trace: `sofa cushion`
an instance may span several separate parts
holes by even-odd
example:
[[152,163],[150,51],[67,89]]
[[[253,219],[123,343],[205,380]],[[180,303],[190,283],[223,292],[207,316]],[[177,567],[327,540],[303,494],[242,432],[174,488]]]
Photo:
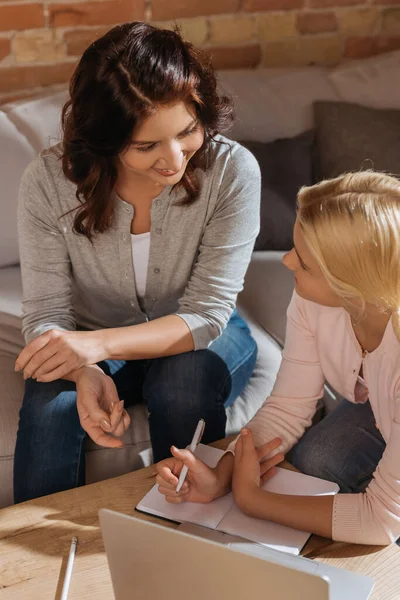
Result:
[[244,70],[218,71],[219,88],[233,96],[235,103],[237,118],[235,125],[226,135],[236,140],[246,139],[252,141],[256,140],[266,142],[282,138],[288,138],[293,137],[312,128],[313,124],[312,103],[316,100],[338,100],[339,96],[328,76],[329,72],[327,68],[313,67],[296,69],[270,69]]
[[394,51],[369,58],[343,64],[332,71],[329,76],[341,100],[375,108],[400,108],[400,82],[399,78],[400,62],[400,51]]
[[302,185],[312,185],[312,152],[314,135],[311,130],[293,138],[281,139],[268,143],[253,141],[242,141],[241,143],[251,151],[260,165],[262,185],[261,192],[261,222],[260,231],[255,244],[255,250],[289,250],[293,244],[292,237],[296,211],[297,194]]
[[357,171],[361,169],[373,169],[399,175],[400,143],[400,110],[385,109],[379,110],[348,103],[318,102],[314,104],[315,126],[315,155],[314,159],[316,180],[335,177],[346,171]]
[[7,115],[9,119],[27,139],[37,153],[59,142],[61,138],[61,110],[63,105],[67,99],[68,95],[67,91],[61,91],[34,99],[26,100],[21,100],[3,105],[2,109]]
[[0,110],[0,179],[1,183],[0,200],[1,211],[0,228],[0,268],[7,265],[18,264],[19,258],[17,236],[17,225],[16,221],[18,192],[20,179],[26,167],[35,156],[35,152],[31,145],[15,126],[5,113]]

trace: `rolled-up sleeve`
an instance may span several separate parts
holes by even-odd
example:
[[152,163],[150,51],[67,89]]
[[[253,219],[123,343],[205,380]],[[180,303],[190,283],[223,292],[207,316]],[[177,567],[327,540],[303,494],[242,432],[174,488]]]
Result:
[[39,155],[26,169],[21,180],[18,203],[18,232],[23,293],[23,325],[22,330],[27,343],[39,335],[50,329],[75,330],[75,320],[72,307],[71,268],[67,247],[51,202],[51,195],[57,192],[52,186]]
[[243,288],[244,277],[248,267],[260,224],[260,195],[261,179],[259,166],[253,155],[239,144],[228,160],[220,186],[217,203],[213,212],[205,227],[196,261],[193,267],[190,279],[183,295],[179,302],[179,308],[176,314],[186,322],[193,336],[195,350],[206,348],[223,332],[235,307],[237,295]]

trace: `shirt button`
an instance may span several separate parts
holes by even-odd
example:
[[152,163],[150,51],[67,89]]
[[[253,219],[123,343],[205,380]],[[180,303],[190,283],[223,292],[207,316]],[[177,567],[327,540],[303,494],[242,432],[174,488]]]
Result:
[[127,237],[126,233],[124,233],[122,237],[123,237],[123,241],[126,241]]
[[161,228],[157,228],[156,230],[156,234],[160,235],[162,234],[162,230]]
[[160,269],[156,267],[157,268],[153,268],[155,269],[153,270],[155,274],[159,274],[160,273]]
[[153,303],[155,303],[157,300],[157,298],[152,298]]
[[156,206],[159,207],[161,203],[161,201],[160,200],[156,200]]
[[128,276],[128,272],[126,269],[125,273],[125,277],[128,278],[129,274]]
[[133,308],[135,305],[135,304],[134,300],[131,300],[130,304]]

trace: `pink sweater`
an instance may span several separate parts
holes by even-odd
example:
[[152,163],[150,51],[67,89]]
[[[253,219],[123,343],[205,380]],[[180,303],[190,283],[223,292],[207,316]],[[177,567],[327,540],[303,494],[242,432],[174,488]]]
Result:
[[317,401],[323,394],[324,379],[340,394],[351,402],[366,400],[358,393],[357,378],[362,364],[363,376],[369,391],[369,399],[377,425],[387,445],[370,484],[364,493],[354,494],[339,494],[334,499],[333,522],[333,540],[369,544],[388,544],[400,537],[400,344],[389,321],[380,346],[363,358],[361,348],[354,333],[348,312],[341,308],[326,307],[304,300],[295,291],[288,309],[286,341],[281,366],[272,392],[250,423],[256,445],[260,445],[278,436],[283,440],[280,450],[285,453],[301,438],[305,430],[311,423]]

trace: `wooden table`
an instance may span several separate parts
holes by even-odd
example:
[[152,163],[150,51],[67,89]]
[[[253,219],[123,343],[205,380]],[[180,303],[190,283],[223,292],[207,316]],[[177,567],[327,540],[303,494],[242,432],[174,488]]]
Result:
[[[159,523],[159,519],[135,511],[134,507],[152,486],[155,478],[155,467],[152,466],[123,476],[16,505],[0,511],[0,600],[59,600],[72,535],[78,536],[79,544],[71,581],[70,600],[111,600],[114,596],[98,520],[98,509],[107,508]],[[372,576],[377,582],[372,596],[372,600],[400,600],[400,548],[394,545],[386,547],[360,546],[333,542],[313,535],[303,550],[302,554],[332,565]],[[177,527],[173,522],[161,521],[166,527]],[[226,447],[226,439],[214,445]]]

